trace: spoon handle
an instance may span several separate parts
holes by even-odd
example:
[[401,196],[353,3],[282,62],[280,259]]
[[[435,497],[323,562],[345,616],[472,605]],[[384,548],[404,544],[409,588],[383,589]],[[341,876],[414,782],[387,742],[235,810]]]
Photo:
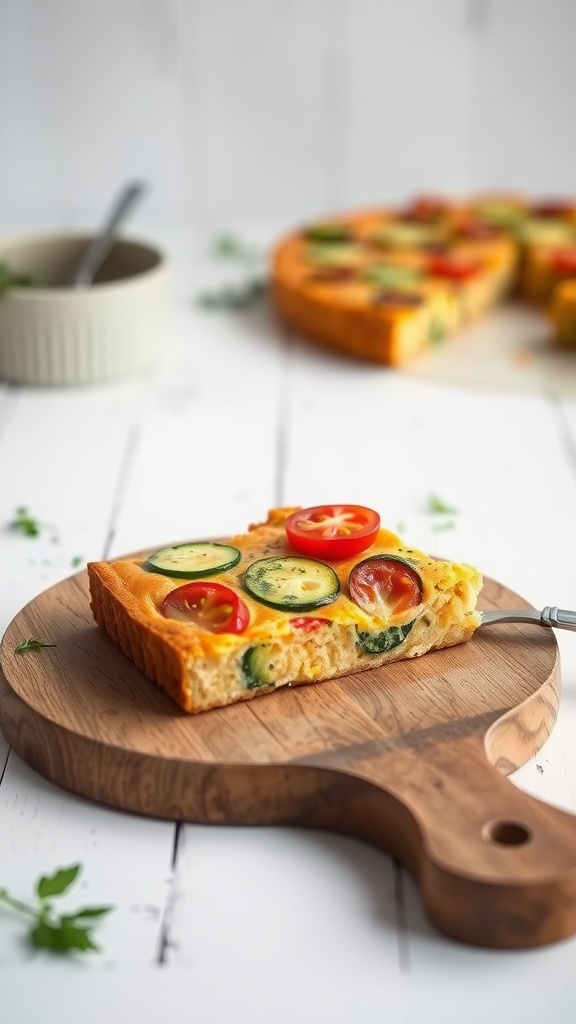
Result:
[[555,607],[547,606],[541,611],[531,609],[483,611],[481,626],[504,622],[520,622],[537,624],[545,626],[576,631],[576,611],[561,609]]
[[108,254],[114,243],[117,229],[132,207],[145,191],[144,183],[136,181],[130,183],[121,190],[100,230],[88,246],[73,278],[73,285],[78,288],[90,286],[98,269]]

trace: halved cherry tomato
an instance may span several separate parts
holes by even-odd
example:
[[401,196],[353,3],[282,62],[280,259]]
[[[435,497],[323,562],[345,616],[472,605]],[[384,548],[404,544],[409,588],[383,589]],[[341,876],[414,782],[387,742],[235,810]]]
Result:
[[447,212],[447,201],[440,197],[432,195],[422,195],[415,198],[405,209],[403,215],[405,219],[419,221],[424,223],[438,218]]
[[330,623],[330,619],[308,616],[302,616],[290,619],[290,625],[296,629],[301,629],[307,632],[314,632],[322,626]]
[[481,264],[479,261],[467,259],[456,256],[433,256],[427,261],[427,270],[430,275],[444,278],[456,281],[464,281],[469,279],[476,275],[481,269]]
[[352,600],[370,614],[380,616],[386,619],[419,605],[422,601],[423,591],[422,581],[418,573],[412,565],[399,557],[387,555],[375,555],[364,560],[356,565],[352,570],[349,577],[349,589]]
[[212,633],[242,633],[247,628],[250,616],[247,606],[234,591],[222,584],[204,581],[195,581],[177,588],[169,593],[161,604],[161,611],[166,617],[191,623]]
[[321,559],[336,560],[347,559],[370,548],[375,543],[380,525],[380,518],[377,512],[364,506],[350,505],[322,505],[298,510],[287,517],[285,527],[288,540],[297,551]]
[[331,266],[326,267],[318,267],[311,271],[306,276],[307,281],[319,283],[347,283],[359,278],[358,268],[353,266]]
[[576,274],[576,247],[557,250],[552,257],[552,269],[559,274]]
[[576,203],[567,199],[557,198],[552,198],[537,202],[532,206],[531,213],[537,217],[542,217],[559,218],[570,214],[574,210]]

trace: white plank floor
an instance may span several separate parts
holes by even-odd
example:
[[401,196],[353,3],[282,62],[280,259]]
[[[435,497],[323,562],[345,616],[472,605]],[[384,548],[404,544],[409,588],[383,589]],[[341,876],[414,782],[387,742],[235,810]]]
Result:
[[[174,328],[165,364],[153,379],[70,391],[0,387],[0,627],[40,591],[73,573],[73,560],[112,556],[160,542],[232,532],[262,517],[273,504],[349,500],[378,507],[385,522],[422,548],[475,563],[536,605],[576,606],[576,398],[471,389],[343,361],[280,332],[266,307],[244,314],[204,313],[194,306],[195,289],[218,269],[200,262],[166,228],[166,240],[175,259]],[[81,860],[84,873],[68,902],[114,903],[116,909],[97,930],[103,953],[74,962],[30,954],[22,940],[22,924],[0,909],[0,1020],[5,1024],[175,1023],[304,1024],[391,1022],[559,1022],[576,1021],[576,938],[538,951],[504,953],[460,946],[437,934],[425,919],[414,883],[387,856],[353,839],[293,829],[211,828],[146,819],[90,804],[40,778],[13,753],[0,735],[0,884],[24,899],[38,874]],[[563,694],[557,726],[539,754],[515,775],[514,782],[542,799],[576,813],[576,635],[558,634],[563,664]],[[47,526],[39,538],[23,538],[7,528],[18,506],[25,506]],[[427,508],[432,491],[459,510],[445,530]]]

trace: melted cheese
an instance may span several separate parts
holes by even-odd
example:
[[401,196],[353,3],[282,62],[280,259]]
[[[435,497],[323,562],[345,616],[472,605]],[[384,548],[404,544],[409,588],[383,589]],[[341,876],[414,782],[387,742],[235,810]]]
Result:
[[[247,644],[286,636],[292,632],[291,619],[302,615],[297,610],[283,611],[265,606],[253,598],[243,586],[243,575],[249,565],[260,558],[294,555],[295,551],[287,542],[283,522],[294,508],[273,509],[266,523],[252,526],[248,533],[232,537],[229,542],[242,551],[240,563],[231,570],[208,577],[204,581],[212,579],[234,590],[249,608],[250,626],[241,634],[212,634],[190,623],[165,618],[160,610],[163,600],[172,590],[186,584],[185,580],[147,571],[142,559],[124,559],[112,563],[125,589],[131,596],[131,606],[138,609],[138,618],[155,632],[159,630],[181,638],[185,642],[190,658],[224,654]],[[342,592],[334,602],[304,614],[346,625],[354,625],[365,631],[403,624],[418,614],[418,609],[412,608],[387,620],[368,614],[349,597],[348,580],[352,568],[367,557],[389,554],[409,560],[421,576],[423,584],[423,606],[439,593],[457,588],[459,580],[475,581],[478,574],[472,567],[432,559],[424,553],[406,546],[398,535],[386,529],[380,529],[376,543],[369,550],[348,560],[328,562],[338,575]]]

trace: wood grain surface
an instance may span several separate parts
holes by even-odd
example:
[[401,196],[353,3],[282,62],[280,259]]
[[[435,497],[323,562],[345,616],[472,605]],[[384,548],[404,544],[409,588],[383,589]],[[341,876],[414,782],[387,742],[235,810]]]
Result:
[[[403,861],[418,880],[427,912],[438,928],[461,941],[496,947],[527,947],[555,941],[576,932],[576,818],[528,797],[503,777],[538,751],[554,725],[559,697],[559,658],[553,631],[535,626],[510,624],[482,628],[470,642],[439,652],[327,682],[284,689],[243,703],[189,717],[142,675],[92,622],[86,574],[82,571],[39,595],[13,619],[3,639],[0,684],[0,725],[20,757],[53,782],[93,800],[147,815],[195,822],[237,824],[299,824],[338,830],[370,841]],[[481,607],[528,607],[523,599],[490,579],[481,594]],[[35,636],[56,645],[20,655],[14,651],[19,641]]]

